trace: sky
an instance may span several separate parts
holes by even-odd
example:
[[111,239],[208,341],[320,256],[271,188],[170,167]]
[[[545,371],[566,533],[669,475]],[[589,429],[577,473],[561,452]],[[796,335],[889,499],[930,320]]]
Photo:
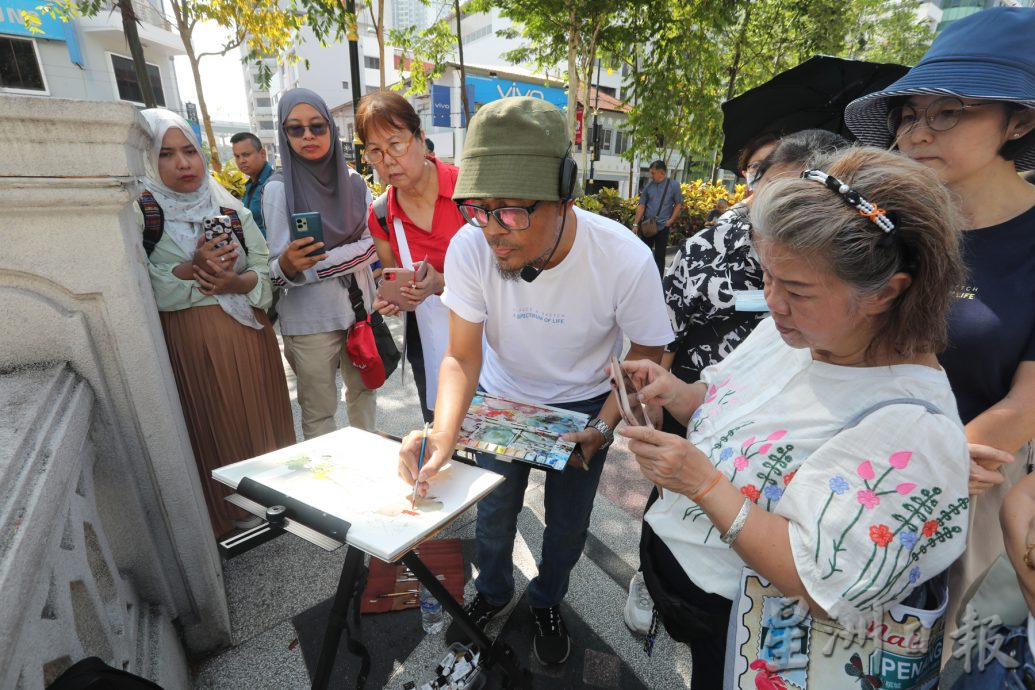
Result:
[[[225,56],[206,56],[200,62],[202,84],[210,116],[213,120],[225,120],[248,123],[248,111],[245,92],[243,70],[239,51],[235,48]],[[213,22],[199,24],[195,30],[193,42],[197,53],[219,50],[225,42],[226,31]],[[182,102],[197,102],[195,84],[188,60],[185,56],[179,56],[175,58],[177,81]]]

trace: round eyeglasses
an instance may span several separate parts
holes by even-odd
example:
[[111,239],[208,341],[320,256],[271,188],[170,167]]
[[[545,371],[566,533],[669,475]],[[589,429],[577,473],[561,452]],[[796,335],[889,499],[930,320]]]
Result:
[[458,208],[467,222],[479,228],[484,228],[488,226],[490,216],[495,218],[498,224],[504,229],[510,231],[527,229],[530,225],[530,216],[542,201],[537,201],[528,207],[514,206],[507,206],[491,209],[469,203],[459,203]]
[[284,125],[283,129],[289,138],[298,139],[303,137],[307,129],[311,132],[314,137],[319,137],[324,135],[329,129],[329,125],[326,121],[319,123],[314,123],[307,125],[298,124]]
[[901,136],[913,130],[919,123],[923,119],[932,131],[942,132],[950,130],[958,124],[965,110],[995,104],[996,102],[988,102],[973,104],[965,104],[958,98],[949,96],[936,99],[925,108],[908,105],[897,106],[888,112],[886,122],[888,131],[894,136]]
[[416,139],[415,132],[411,132],[411,135],[406,142],[398,141],[389,143],[384,149],[367,149],[364,153],[364,158],[368,163],[377,164],[383,161],[386,154],[396,160],[406,154],[410,147]]

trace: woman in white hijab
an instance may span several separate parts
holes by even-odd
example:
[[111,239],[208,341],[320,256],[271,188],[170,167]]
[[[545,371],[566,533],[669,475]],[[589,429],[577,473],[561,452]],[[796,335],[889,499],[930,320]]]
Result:
[[[136,203],[152,286],[215,536],[248,524],[247,515],[222,499],[231,492],[211,478],[212,469],[295,443],[295,439],[286,382],[276,338],[264,311],[271,302],[267,246],[249,211],[209,176],[195,134],[185,120],[166,109],[143,110],[153,138],[145,166],[147,188]],[[232,232],[206,239],[204,221],[219,216],[229,217]]]

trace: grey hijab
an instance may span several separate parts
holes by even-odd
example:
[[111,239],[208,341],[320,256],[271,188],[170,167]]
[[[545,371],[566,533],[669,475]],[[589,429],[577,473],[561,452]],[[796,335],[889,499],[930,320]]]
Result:
[[[320,212],[325,244],[328,249],[359,240],[365,230],[368,209],[366,186],[361,176],[347,167],[339,137],[339,131],[324,100],[310,89],[296,88],[283,93],[278,106],[278,140],[282,161],[282,170],[270,178],[283,180],[285,189],[288,215],[304,212]],[[316,109],[329,122],[331,141],[330,150],[322,160],[308,161],[295,153],[284,130],[285,121],[293,108],[303,102]]]

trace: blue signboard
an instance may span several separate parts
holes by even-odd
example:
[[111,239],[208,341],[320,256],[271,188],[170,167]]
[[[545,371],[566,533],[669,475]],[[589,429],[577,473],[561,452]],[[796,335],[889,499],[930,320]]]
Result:
[[451,105],[450,90],[448,86],[438,85],[432,85],[431,89],[432,111],[432,125],[438,127],[451,127]]
[[467,76],[468,91],[473,91],[473,100],[478,104],[484,104],[507,97],[516,96],[528,96],[546,100],[561,109],[565,109],[567,105],[567,95],[564,89],[550,86],[546,86],[541,83],[509,80],[495,77]]
[[[67,23],[37,11],[36,6],[43,4],[40,0],[0,0],[0,35],[16,35],[51,40],[63,41],[67,43],[70,59],[74,63],[81,66],[83,62],[77,40],[73,21]],[[40,21],[39,28],[43,34],[33,34],[26,26],[20,14],[23,10],[37,16]]]

